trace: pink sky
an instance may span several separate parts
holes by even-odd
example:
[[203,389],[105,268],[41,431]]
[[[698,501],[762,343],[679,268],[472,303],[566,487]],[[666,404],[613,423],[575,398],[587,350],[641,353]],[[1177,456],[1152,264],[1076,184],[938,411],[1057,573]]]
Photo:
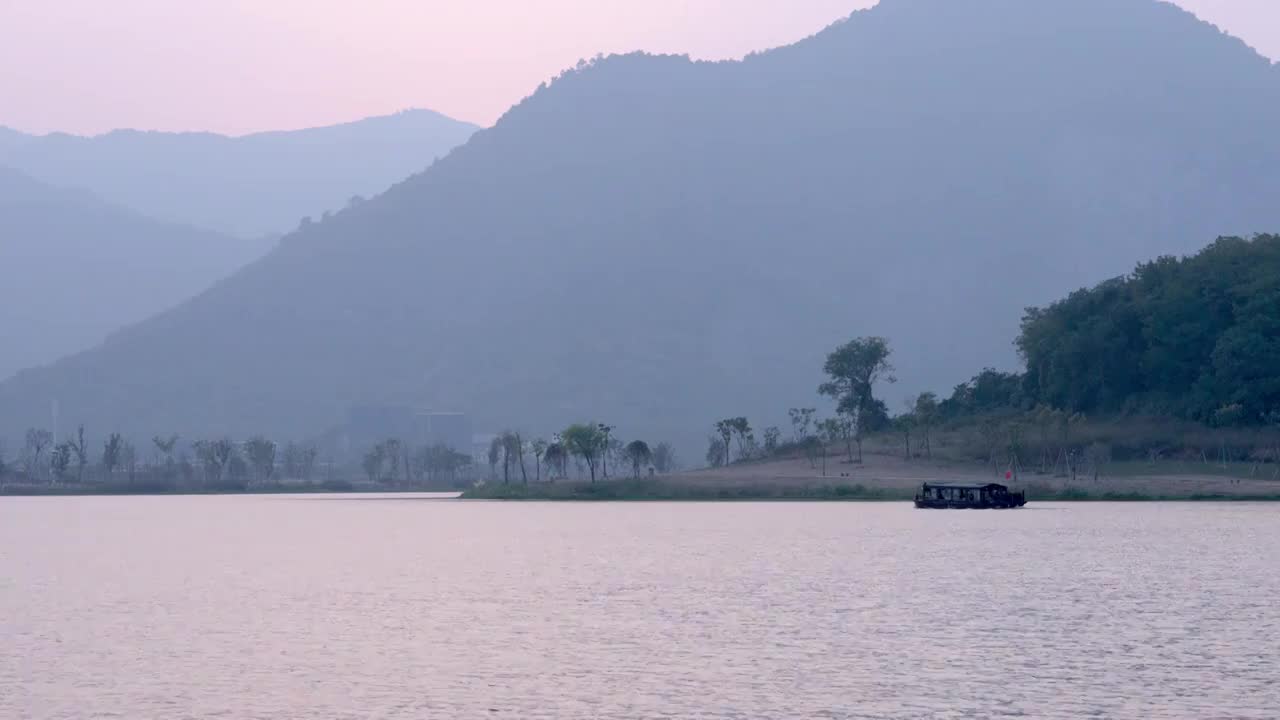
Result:
[[[636,50],[683,53],[703,58],[739,57],[749,51],[794,42],[875,0],[0,0],[0,124],[31,132],[96,133],[119,127],[233,133],[322,125],[414,107],[425,107],[487,125],[541,82],[586,56]],[[1240,37],[1269,57],[1280,58],[1280,0],[1177,0],[1179,4]]]

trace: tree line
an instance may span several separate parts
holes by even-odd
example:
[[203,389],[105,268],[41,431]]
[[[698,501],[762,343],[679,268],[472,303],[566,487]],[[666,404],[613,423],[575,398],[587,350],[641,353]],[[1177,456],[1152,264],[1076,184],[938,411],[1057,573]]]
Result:
[[1170,415],[1215,426],[1257,426],[1280,423],[1280,235],[1259,235],[1250,240],[1234,237],[1222,238],[1192,257],[1164,257],[1139,265],[1133,273],[1075,293],[1047,307],[1027,309],[1016,344],[1027,369],[1024,374],[1008,377],[1007,403],[1027,407],[1042,404],[1075,413],[1108,413]]
[[532,465],[534,482],[542,482],[545,476],[547,482],[570,478],[570,469],[576,469],[579,480],[589,478],[593,485],[598,479],[608,479],[610,463],[627,467],[634,478],[639,478],[646,469],[652,474],[667,474],[677,469],[674,450],[669,443],[661,442],[653,446],[643,440],[623,441],[614,436],[615,427],[604,423],[574,423],[555,435],[549,440],[542,438],[527,440],[518,431],[504,431],[492,439],[487,454],[491,480],[501,478],[502,484],[510,484],[518,469],[521,482],[526,485],[530,482],[529,466]]
[[309,483],[316,479],[318,451],[314,446],[291,442],[282,445],[258,434],[240,443],[228,438],[198,439],[183,446],[179,435],[155,435],[142,452],[120,433],[110,432],[98,446],[87,441],[85,427],[81,424],[72,435],[59,441],[48,429],[31,428],[26,431],[23,444],[12,459],[0,445],[0,480],[19,485],[59,487],[99,487],[120,490],[186,490],[197,491],[242,490],[286,480]]

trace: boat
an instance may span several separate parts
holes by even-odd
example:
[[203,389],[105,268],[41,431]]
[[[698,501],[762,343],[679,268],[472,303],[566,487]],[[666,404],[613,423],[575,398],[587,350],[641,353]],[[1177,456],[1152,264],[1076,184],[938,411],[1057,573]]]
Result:
[[915,497],[915,507],[927,509],[1005,509],[1023,507],[1026,503],[1025,491],[1014,492],[1004,485],[993,483],[929,483],[925,482]]

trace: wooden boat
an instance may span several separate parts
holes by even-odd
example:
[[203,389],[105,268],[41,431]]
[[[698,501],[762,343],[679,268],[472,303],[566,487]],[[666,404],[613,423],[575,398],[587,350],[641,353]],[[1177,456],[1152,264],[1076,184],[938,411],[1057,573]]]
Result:
[[929,509],[1003,509],[1023,507],[1026,503],[1025,492],[1011,492],[1007,486],[994,483],[925,483],[915,497],[915,507]]

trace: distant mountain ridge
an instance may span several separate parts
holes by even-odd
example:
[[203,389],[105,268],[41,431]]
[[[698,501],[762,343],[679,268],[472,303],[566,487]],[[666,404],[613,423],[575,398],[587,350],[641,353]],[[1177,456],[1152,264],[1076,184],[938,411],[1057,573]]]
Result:
[[477,429],[515,427],[539,433],[591,418],[618,423],[621,437],[700,439],[719,416],[748,415],[755,423],[784,423],[786,407],[812,404],[824,353],[854,335],[887,335],[902,383],[885,397],[895,410],[911,389],[947,389],[982,366],[1010,366],[1021,311],[1161,254],[1193,252],[1214,237],[1280,228],[1280,73],[1245,45],[1170,5],[1148,0],[885,0],[807,40],[735,62],[692,62],[682,57],[614,56],[563,75],[434,165],[381,195],[288,236],[275,251],[197,298],[119,334],[101,348],[0,383],[0,434],[18,432],[57,396],[67,417],[138,432],[305,434],[335,423],[350,405],[394,401],[473,413]]
[[201,132],[172,133],[119,130],[89,138],[57,133],[39,136],[0,134],[0,162],[53,185],[85,188],[110,201],[156,218],[248,237],[287,233],[303,218],[341,209],[353,195],[371,196],[425,167],[463,142],[478,128],[425,109],[408,111],[331,126],[289,131],[273,131],[233,137]]
[[217,280],[266,253],[272,244],[263,240],[245,240],[194,228],[157,221],[106,202],[86,191],[53,188],[0,165],[0,338],[0,379],[20,369],[43,364],[101,343],[112,331],[141,320],[201,292]]

